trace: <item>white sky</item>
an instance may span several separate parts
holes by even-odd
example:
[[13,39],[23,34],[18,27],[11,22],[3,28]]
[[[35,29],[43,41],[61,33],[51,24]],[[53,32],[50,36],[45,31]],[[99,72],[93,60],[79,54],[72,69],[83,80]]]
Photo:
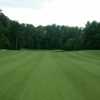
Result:
[[0,6],[2,10],[3,8],[4,13],[10,18],[14,20],[16,20],[22,23],[27,23],[32,24],[38,26],[36,25],[41,25],[56,24],[61,25],[78,26],[84,26],[88,20],[89,21],[95,20],[100,21],[100,0],[0,0]]

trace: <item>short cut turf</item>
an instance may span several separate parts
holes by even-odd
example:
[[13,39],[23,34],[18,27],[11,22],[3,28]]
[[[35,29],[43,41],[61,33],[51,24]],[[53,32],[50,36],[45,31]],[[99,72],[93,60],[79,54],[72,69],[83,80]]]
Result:
[[100,100],[100,51],[76,51],[72,52],[52,51],[24,51],[26,50],[18,51],[11,51],[1,50],[0,53],[0,100]]

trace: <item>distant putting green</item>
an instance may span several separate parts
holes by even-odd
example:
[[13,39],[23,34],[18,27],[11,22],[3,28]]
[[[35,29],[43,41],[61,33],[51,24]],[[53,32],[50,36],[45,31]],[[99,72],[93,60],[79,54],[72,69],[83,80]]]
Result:
[[75,51],[71,52],[55,51],[24,51],[26,50],[18,51],[11,51],[1,50],[0,53],[0,100],[100,100],[100,51]]

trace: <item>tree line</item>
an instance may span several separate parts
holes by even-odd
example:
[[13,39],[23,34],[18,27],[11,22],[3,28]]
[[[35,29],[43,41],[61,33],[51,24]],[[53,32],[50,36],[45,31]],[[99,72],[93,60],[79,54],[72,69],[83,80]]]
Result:
[[92,21],[94,22],[87,22],[86,26],[84,28],[78,27],[74,27],[64,26],[56,25],[56,24],[44,26],[38,26],[36,27],[30,24],[20,24],[19,22],[11,20],[1,12],[0,13],[0,49],[11,49],[15,50],[24,49],[55,49],[70,50],[74,50],[91,49],[100,49],[100,22]]

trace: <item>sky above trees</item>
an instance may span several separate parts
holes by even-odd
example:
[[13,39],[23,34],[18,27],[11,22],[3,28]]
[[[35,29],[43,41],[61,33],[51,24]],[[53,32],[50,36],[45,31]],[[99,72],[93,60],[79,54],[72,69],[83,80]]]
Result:
[[14,20],[16,20],[22,23],[28,23],[33,24],[37,26],[38,25],[42,25],[55,24],[62,25],[79,26],[84,26],[87,21],[90,21],[95,20],[100,21],[100,16],[99,12],[100,6],[99,7],[100,1],[100,0],[0,0],[0,7],[6,15],[10,18]]

